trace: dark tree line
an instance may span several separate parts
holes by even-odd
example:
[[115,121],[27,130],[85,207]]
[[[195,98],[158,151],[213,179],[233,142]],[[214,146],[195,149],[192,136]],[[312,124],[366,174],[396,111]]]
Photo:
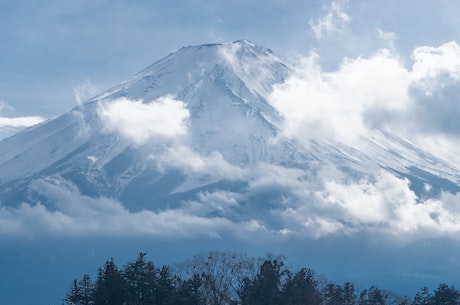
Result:
[[303,268],[295,272],[286,268],[282,257],[268,256],[264,258],[252,258],[242,254],[225,252],[225,253],[212,252],[205,255],[198,255],[186,262],[173,268],[167,266],[157,267],[150,261],[146,260],[146,253],[140,253],[136,259],[119,269],[112,258],[98,269],[94,283],[88,274],[83,275],[82,280],[74,280],[64,300],[67,305],[460,305],[460,291],[446,284],[441,284],[432,293],[428,288],[424,288],[411,299],[403,297],[389,291],[382,290],[375,286],[359,291],[353,283],[335,284],[318,275],[311,269]]

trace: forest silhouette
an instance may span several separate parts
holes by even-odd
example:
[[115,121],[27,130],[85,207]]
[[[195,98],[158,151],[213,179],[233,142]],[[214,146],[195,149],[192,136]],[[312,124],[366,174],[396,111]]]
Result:
[[433,292],[424,286],[414,297],[402,296],[390,291],[383,290],[374,285],[360,291],[354,283],[335,284],[308,267],[293,271],[286,267],[285,257],[268,254],[264,257],[249,257],[244,254],[232,252],[212,252],[205,254],[196,255],[181,264],[158,267],[152,262],[146,259],[146,253],[139,253],[137,258],[121,268],[110,258],[98,271],[94,282],[87,273],[79,280],[75,279],[62,302],[69,305],[242,305],[460,305],[460,291],[442,282]]

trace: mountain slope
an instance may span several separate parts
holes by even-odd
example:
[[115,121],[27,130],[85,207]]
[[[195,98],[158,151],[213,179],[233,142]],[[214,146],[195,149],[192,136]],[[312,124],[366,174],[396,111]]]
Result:
[[[123,193],[133,182],[137,185],[141,179],[154,189],[156,180],[164,189],[163,181],[168,174],[161,173],[148,161],[155,149],[140,147],[114,133],[106,132],[100,113],[101,104],[122,98],[149,103],[165,95],[172,95],[177,99],[185,102],[190,113],[189,145],[193,151],[206,156],[216,151],[224,160],[237,165],[253,164],[262,161],[273,162],[295,162],[291,155],[283,155],[282,151],[291,151],[294,155],[297,148],[295,143],[282,141],[273,147],[269,142],[277,133],[277,124],[281,119],[277,113],[265,100],[272,85],[285,79],[292,70],[267,49],[256,46],[246,41],[239,41],[229,45],[208,45],[184,48],[149,67],[121,85],[110,90],[57,118],[22,132],[2,142],[0,154],[0,178],[2,203],[9,205],[27,200],[28,184],[35,179],[67,179],[77,185],[82,193],[93,196],[111,196],[128,198]],[[184,179],[176,177],[169,189]],[[213,179],[207,182],[217,182]]]
[[[72,280],[109,257],[125,262],[138,252],[147,252],[163,262],[171,264],[203,251],[230,250],[262,255],[268,252],[287,255],[297,266],[308,266],[328,275],[336,282],[355,281],[362,289],[374,284],[406,294],[427,286],[435,287],[440,281],[455,283],[460,258],[458,254],[460,169],[391,132],[384,130],[369,130],[355,146],[310,134],[307,140],[285,136],[286,120],[271,102],[273,87],[300,72],[267,49],[243,40],[232,43],[185,47],[148,67],[123,83],[93,98],[58,117],[21,131],[0,141],[0,227],[2,270],[8,275],[2,285],[12,300],[17,287],[31,287],[35,300],[40,292],[62,298]],[[53,279],[43,281],[43,274],[55,274]],[[30,270],[26,278],[17,270]]]
[[[371,175],[383,169],[411,181],[411,188],[420,196],[438,194],[443,190],[459,191],[460,178],[458,169],[388,132],[375,131],[364,139],[365,147],[359,149],[338,143],[329,143],[317,138],[306,147],[282,135],[283,118],[268,101],[273,86],[286,80],[296,70],[270,51],[245,40],[230,43],[185,47],[155,63],[123,83],[101,94],[55,119],[50,120],[2,141],[0,147],[0,199],[3,205],[15,206],[23,202],[40,202],[46,204],[51,200],[34,186],[34,181],[45,181],[54,185],[74,185],[82,195],[93,197],[108,197],[124,203],[130,209],[162,209],[168,206],[180,206],[182,202],[197,199],[202,192],[217,190],[248,194],[237,209],[240,216],[245,214],[244,208],[256,214],[262,203],[280,199],[285,194],[255,187],[267,168],[282,175],[285,171],[304,188],[316,189],[315,179],[325,167],[334,166],[347,175],[357,178]],[[180,103],[188,112],[183,122],[187,133],[177,138],[158,135],[146,135],[140,143],[120,132],[120,125],[108,129],[105,111],[120,101],[130,104],[144,105]]]

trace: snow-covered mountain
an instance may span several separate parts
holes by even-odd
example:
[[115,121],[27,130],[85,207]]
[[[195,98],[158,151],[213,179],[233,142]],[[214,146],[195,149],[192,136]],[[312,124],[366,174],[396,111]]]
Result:
[[[164,144],[155,141],[154,145],[146,143],[140,147],[116,134],[105,131],[100,113],[101,104],[124,98],[149,103],[168,94],[185,103],[190,114],[188,143],[193,152],[205,155],[216,153],[231,164],[242,165],[254,164],[261,161],[284,163],[302,162],[305,157],[295,144],[284,140],[273,146],[270,142],[277,134],[277,125],[281,118],[265,99],[273,85],[284,80],[292,70],[268,49],[258,47],[246,41],[238,41],[231,45],[207,45],[184,48],[159,61],[120,85],[55,119],[20,133],[2,142],[0,154],[0,178],[2,203],[9,205],[28,200],[30,183],[37,179],[44,179],[48,181],[67,180],[77,185],[83,194],[94,196],[112,196],[130,202],[130,189],[144,189],[145,201],[153,204],[157,198],[149,193],[162,193],[169,195],[184,178],[178,172],[172,180],[169,172],[159,172],[150,159],[155,148]],[[208,182],[215,182],[215,177],[210,177]],[[169,180],[165,189],[164,180]],[[193,184],[185,189],[197,187]]]
[[[273,251],[287,255],[302,266],[309,265],[337,280],[354,280],[366,285],[371,281],[389,288],[414,291],[420,287],[455,278],[459,259],[455,251],[443,251],[442,244],[452,244],[460,228],[460,214],[458,207],[460,184],[460,168],[387,130],[371,130],[359,136],[359,145],[329,139],[313,134],[306,140],[284,133],[286,119],[271,101],[272,90],[298,72],[297,68],[287,63],[266,48],[242,40],[229,44],[215,44],[185,47],[148,67],[123,83],[93,98],[58,117],[21,131],[0,141],[0,235],[4,244],[2,269],[14,273],[21,268],[32,269],[30,257],[41,253],[41,264],[67,280],[89,270],[88,264],[95,264],[94,256],[104,259],[117,253],[127,259],[130,251],[153,251],[167,263],[210,249],[236,249],[240,251]],[[45,236],[51,239],[26,239],[25,245],[16,240],[17,236]],[[432,261],[443,261],[442,267],[433,267]],[[69,258],[77,262],[70,273]],[[107,236],[124,242],[114,243]],[[15,280],[22,285],[23,277]]]
[[[265,48],[241,39],[231,44],[215,44],[185,47],[155,63],[123,83],[97,96],[63,115],[21,132],[0,142],[0,199],[2,205],[13,207],[23,203],[53,206],[53,202],[63,200],[58,195],[44,191],[44,185],[76,190],[79,194],[92,198],[108,197],[122,203],[129,210],[147,209],[156,211],[180,206],[198,199],[204,194],[220,191],[244,195],[230,210],[215,206],[206,210],[207,215],[223,215],[234,220],[240,218],[257,219],[282,231],[286,224],[269,224],[261,211],[281,210],[283,198],[289,192],[278,179],[284,175],[298,182],[298,192],[317,192],[320,173],[331,166],[358,181],[362,177],[384,171],[401,178],[409,179],[411,189],[420,197],[437,194],[444,190],[456,192],[460,189],[459,169],[445,161],[425,152],[408,141],[386,131],[375,131],[363,137],[363,144],[359,149],[340,143],[331,143],[319,138],[311,140],[308,146],[282,135],[283,118],[269,102],[269,97],[274,86],[286,80],[296,69]],[[136,120],[136,116],[156,106],[172,110],[167,113],[177,120],[179,126],[150,126],[149,118]],[[137,112],[127,112],[131,107],[137,107]],[[270,188],[271,183],[281,188]],[[270,205],[276,199],[275,207]]]

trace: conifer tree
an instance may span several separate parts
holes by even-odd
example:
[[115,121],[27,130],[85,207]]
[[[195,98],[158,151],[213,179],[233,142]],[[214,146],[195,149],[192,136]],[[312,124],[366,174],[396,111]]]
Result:
[[93,294],[94,286],[88,274],[85,274],[79,282],[75,279],[70,290],[66,296],[64,300],[65,300],[66,304],[73,305],[93,305]]
[[343,285],[343,305],[355,305],[356,301],[356,297],[355,286],[353,283],[348,282]]
[[258,274],[252,282],[248,278],[245,282],[241,290],[241,305],[276,305],[280,304],[281,291],[280,290],[281,282],[283,274],[282,268],[284,264],[283,262],[276,259],[271,260],[266,260],[262,265]]
[[320,304],[322,300],[321,296],[318,290],[317,283],[314,271],[310,269],[302,268],[293,276],[289,276],[284,286],[282,294],[282,298],[283,304],[289,305],[302,304],[309,305],[313,305]]
[[125,295],[126,305],[134,305],[153,304],[155,303],[158,278],[158,272],[153,263],[145,260],[146,253],[139,253],[136,260],[127,264],[124,269],[123,276],[126,293]]
[[427,287],[423,287],[421,291],[417,292],[412,303],[412,305],[430,305],[431,303],[431,301],[432,295]]
[[460,303],[460,292],[457,290],[452,286],[449,287],[447,284],[443,283],[442,282],[434,292],[433,296],[431,298],[431,304],[434,305],[459,305]]
[[342,305],[346,302],[345,301],[344,295],[345,297],[344,291],[342,286],[330,283],[325,287],[324,296],[324,304],[327,305]]
[[76,279],[74,279],[71,287],[64,300],[66,304],[71,305],[80,305],[81,295],[81,289]]
[[200,291],[200,287],[202,283],[201,278],[198,274],[194,274],[192,277],[184,281],[182,281],[177,290],[176,295],[176,305],[200,305],[205,304],[204,300]]
[[118,269],[112,258],[106,262],[103,268],[99,268],[98,273],[97,279],[95,284],[94,299],[94,305],[123,305],[125,296],[125,283],[122,274]]
[[378,288],[374,285],[367,290],[363,290],[360,295],[359,301],[359,305],[386,305],[386,301],[387,297],[386,293]]

